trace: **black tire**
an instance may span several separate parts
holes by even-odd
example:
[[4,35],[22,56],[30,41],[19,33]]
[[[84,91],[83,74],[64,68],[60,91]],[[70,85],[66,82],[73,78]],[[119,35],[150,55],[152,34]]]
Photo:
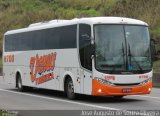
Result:
[[23,92],[24,90],[24,85],[23,87],[22,82],[21,75],[19,73],[17,76],[17,85],[18,91]]
[[76,96],[74,92],[74,87],[73,82],[71,78],[68,78],[65,84],[66,90],[66,94],[68,98],[72,100],[75,99]]

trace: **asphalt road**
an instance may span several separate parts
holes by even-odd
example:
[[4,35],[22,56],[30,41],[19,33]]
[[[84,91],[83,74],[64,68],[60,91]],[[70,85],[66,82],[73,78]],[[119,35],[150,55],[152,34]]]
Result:
[[[102,110],[106,111],[107,110],[124,111],[131,110],[160,110],[160,88],[154,88],[152,89],[152,93],[148,95],[138,95],[126,96],[122,99],[117,99],[110,97],[95,97],[89,96],[79,95],[77,99],[73,101],[68,99],[64,96],[62,92],[40,89],[31,89],[26,92],[21,93],[17,91],[13,85],[11,85],[4,83],[1,78],[0,81],[0,109],[5,110],[17,111],[24,116],[30,115],[31,111],[33,115],[38,115],[40,116],[45,114],[45,116],[50,115],[55,116],[53,115],[58,116],[58,114],[63,115],[69,114],[68,115],[68,116],[80,114],[78,115],[87,115],[86,112],[82,112],[88,110],[89,111]],[[89,116],[91,113],[93,116],[93,112],[87,112]],[[157,116],[160,115],[160,112],[159,115],[155,115]],[[63,111],[66,110],[68,111]]]

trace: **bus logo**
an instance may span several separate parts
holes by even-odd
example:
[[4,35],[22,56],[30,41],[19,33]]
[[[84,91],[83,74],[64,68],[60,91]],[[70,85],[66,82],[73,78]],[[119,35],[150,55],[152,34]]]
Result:
[[47,55],[39,56],[38,53],[35,57],[31,57],[30,60],[30,75],[31,81],[36,83],[36,85],[41,84],[50,80],[54,79],[54,75],[53,71],[55,67],[56,53],[55,51],[55,53],[51,53]]
[[12,55],[5,55],[4,58],[4,62],[14,63],[14,54],[10,54]]

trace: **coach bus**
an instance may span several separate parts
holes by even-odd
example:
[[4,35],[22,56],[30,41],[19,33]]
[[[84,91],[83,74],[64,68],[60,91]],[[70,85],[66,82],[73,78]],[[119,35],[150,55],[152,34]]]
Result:
[[15,84],[19,91],[24,91],[26,87],[41,88],[55,90],[64,91],[69,99],[74,99],[76,94],[81,94],[97,96],[111,96],[121,98],[126,95],[149,94],[152,88],[152,66],[150,44],[150,38],[148,28],[148,24],[140,20],[122,17],[90,17],[88,18],[78,18],[70,20],[53,20],[51,21],[32,24],[25,28],[9,31],[4,34],[3,53],[3,77],[4,81],[11,84]]

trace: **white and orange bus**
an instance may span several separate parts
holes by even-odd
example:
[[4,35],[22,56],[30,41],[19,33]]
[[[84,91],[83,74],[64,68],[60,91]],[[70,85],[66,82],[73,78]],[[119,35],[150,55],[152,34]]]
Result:
[[43,22],[32,24],[29,27],[21,29],[13,30],[6,32],[4,36],[3,63],[3,77],[5,82],[15,84],[19,91],[23,91],[27,86],[32,87],[63,91],[65,92],[69,99],[73,99],[76,94],[83,94],[97,96],[114,96],[120,98],[127,95],[144,94],[150,94],[152,87],[152,68],[150,44],[150,38],[147,23],[139,20],[120,17],[92,17],[90,18],[84,18],[68,20],[54,20],[47,22]]

